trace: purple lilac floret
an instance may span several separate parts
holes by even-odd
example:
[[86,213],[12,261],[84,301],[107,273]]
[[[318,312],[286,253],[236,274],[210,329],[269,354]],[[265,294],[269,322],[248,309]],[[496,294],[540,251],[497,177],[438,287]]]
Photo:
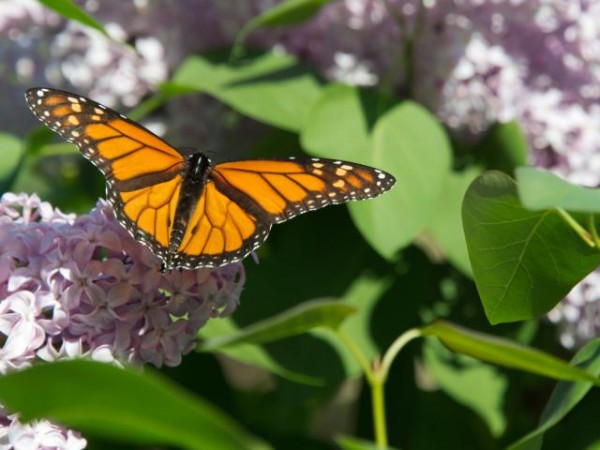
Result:
[[[126,363],[177,366],[183,355],[193,350],[198,330],[211,318],[229,315],[236,309],[244,282],[244,273],[242,264],[231,264],[218,269],[176,270],[166,274],[160,274],[160,261],[147,248],[136,242],[114,218],[109,204],[102,199],[89,214],[78,216],[62,213],[34,195],[8,193],[0,198],[0,368],[2,374],[27,367],[37,362],[80,357],[116,364]],[[0,446],[6,439],[40,439],[38,431],[50,439],[65,441],[58,448],[80,448],[80,438],[61,428],[45,422],[22,426],[14,416],[1,415],[6,425],[0,425]]]

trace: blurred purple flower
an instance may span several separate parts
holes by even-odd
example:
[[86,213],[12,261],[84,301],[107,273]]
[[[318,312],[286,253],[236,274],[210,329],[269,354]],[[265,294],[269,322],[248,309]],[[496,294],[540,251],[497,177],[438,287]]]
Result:
[[[248,43],[265,48],[277,47],[294,54],[331,79],[358,85],[371,85],[382,82],[396,86],[430,108],[445,123],[463,138],[479,137],[493,122],[521,121],[531,146],[533,163],[553,168],[571,179],[595,185],[600,182],[595,145],[600,133],[600,108],[596,106],[600,95],[600,4],[592,0],[448,0],[344,0],[327,4],[314,18],[299,26],[259,30],[251,35]],[[231,44],[240,27],[254,16],[274,5],[277,1],[203,0],[121,2],[117,3],[82,0],[77,2],[104,24],[114,40],[110,40],[95,31],[61,19],[31,0],[24,2],[13,0],[0,9],[0,35],[8,36],[19,45],[1,45],[2,51],[17,55],[5,65],[14,68],[17,82],[25,86],[45,79],[55,86],[65,85],[114,107],[120,104],[132,106],[191,54]],[[203,124],[201,102],[190,112],[184,104],[185,114]],[[404,61],[403,48],[410,39],[414,45],[412,61]],[[23,58],[28,51],[40,55]],[[118,42],[132,43],[129,48]]]
[[591,339],[600,336],[600,271],[597,270],[589,275],[575,287],[563,301],[548,314],[550,321],[557,324],[559,328],[559,335],[561,344],[566,348],[573,349],[581,346]]
[[[183,355],[193,350],[198,330],[212,317],[229,315],[235,310],[245,280],[242,264],[233,264],[217,269],[177,270],[165,275],[160,273],[160,261],[146,248],[137,243],[114,219],[110,205],[102,200],[89,214],[77,217],[62,213],[36,196],[9,194],[0,197],[0,343],[0,374],[24,368],[37,362],[82,357],[115,364],[127,363],[175,366],[179,364]],[[17,417],[0,412],[0,448],[54,448],[69,449],[83,448],[86,442],[76,434],[45,421],[24,425],[19,423]]]

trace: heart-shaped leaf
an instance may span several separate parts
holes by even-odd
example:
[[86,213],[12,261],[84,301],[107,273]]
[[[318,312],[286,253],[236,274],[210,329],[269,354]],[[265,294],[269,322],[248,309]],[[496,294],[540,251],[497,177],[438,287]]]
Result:
[[463,205],[463,223],[473,274],[488,320],[492,323],[498,323],[539,317],[551,309],[582,279],[600,264],[600,252],[588,246],[561,218],[554,210],[532,211],[525,208],[518,199],[516,183],[504,173],[491,171],[485,173],[473,182],[466,193]]

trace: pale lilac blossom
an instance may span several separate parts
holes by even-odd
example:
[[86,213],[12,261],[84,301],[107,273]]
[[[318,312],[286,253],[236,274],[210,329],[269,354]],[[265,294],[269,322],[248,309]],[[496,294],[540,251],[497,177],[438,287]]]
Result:
[[87,441],[77,433],[46,421],[40,420],[35,420],[25,424],[19,422],[17,414],[10,414],[0,406],[0,450],[80,450],[86,447]]

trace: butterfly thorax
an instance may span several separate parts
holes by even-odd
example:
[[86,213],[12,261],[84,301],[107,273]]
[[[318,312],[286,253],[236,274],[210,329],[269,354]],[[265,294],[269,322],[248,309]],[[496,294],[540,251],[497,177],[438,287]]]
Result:
[[176,266],[175,261],[177,254],[190,218],[193,213],[195,208],[207,182],[213,166],[209,157],[201,152],[195,152],[186,157],[186,163],[182,175],[182,183],[169,242],[169,251],[164,263],[167,269]]

